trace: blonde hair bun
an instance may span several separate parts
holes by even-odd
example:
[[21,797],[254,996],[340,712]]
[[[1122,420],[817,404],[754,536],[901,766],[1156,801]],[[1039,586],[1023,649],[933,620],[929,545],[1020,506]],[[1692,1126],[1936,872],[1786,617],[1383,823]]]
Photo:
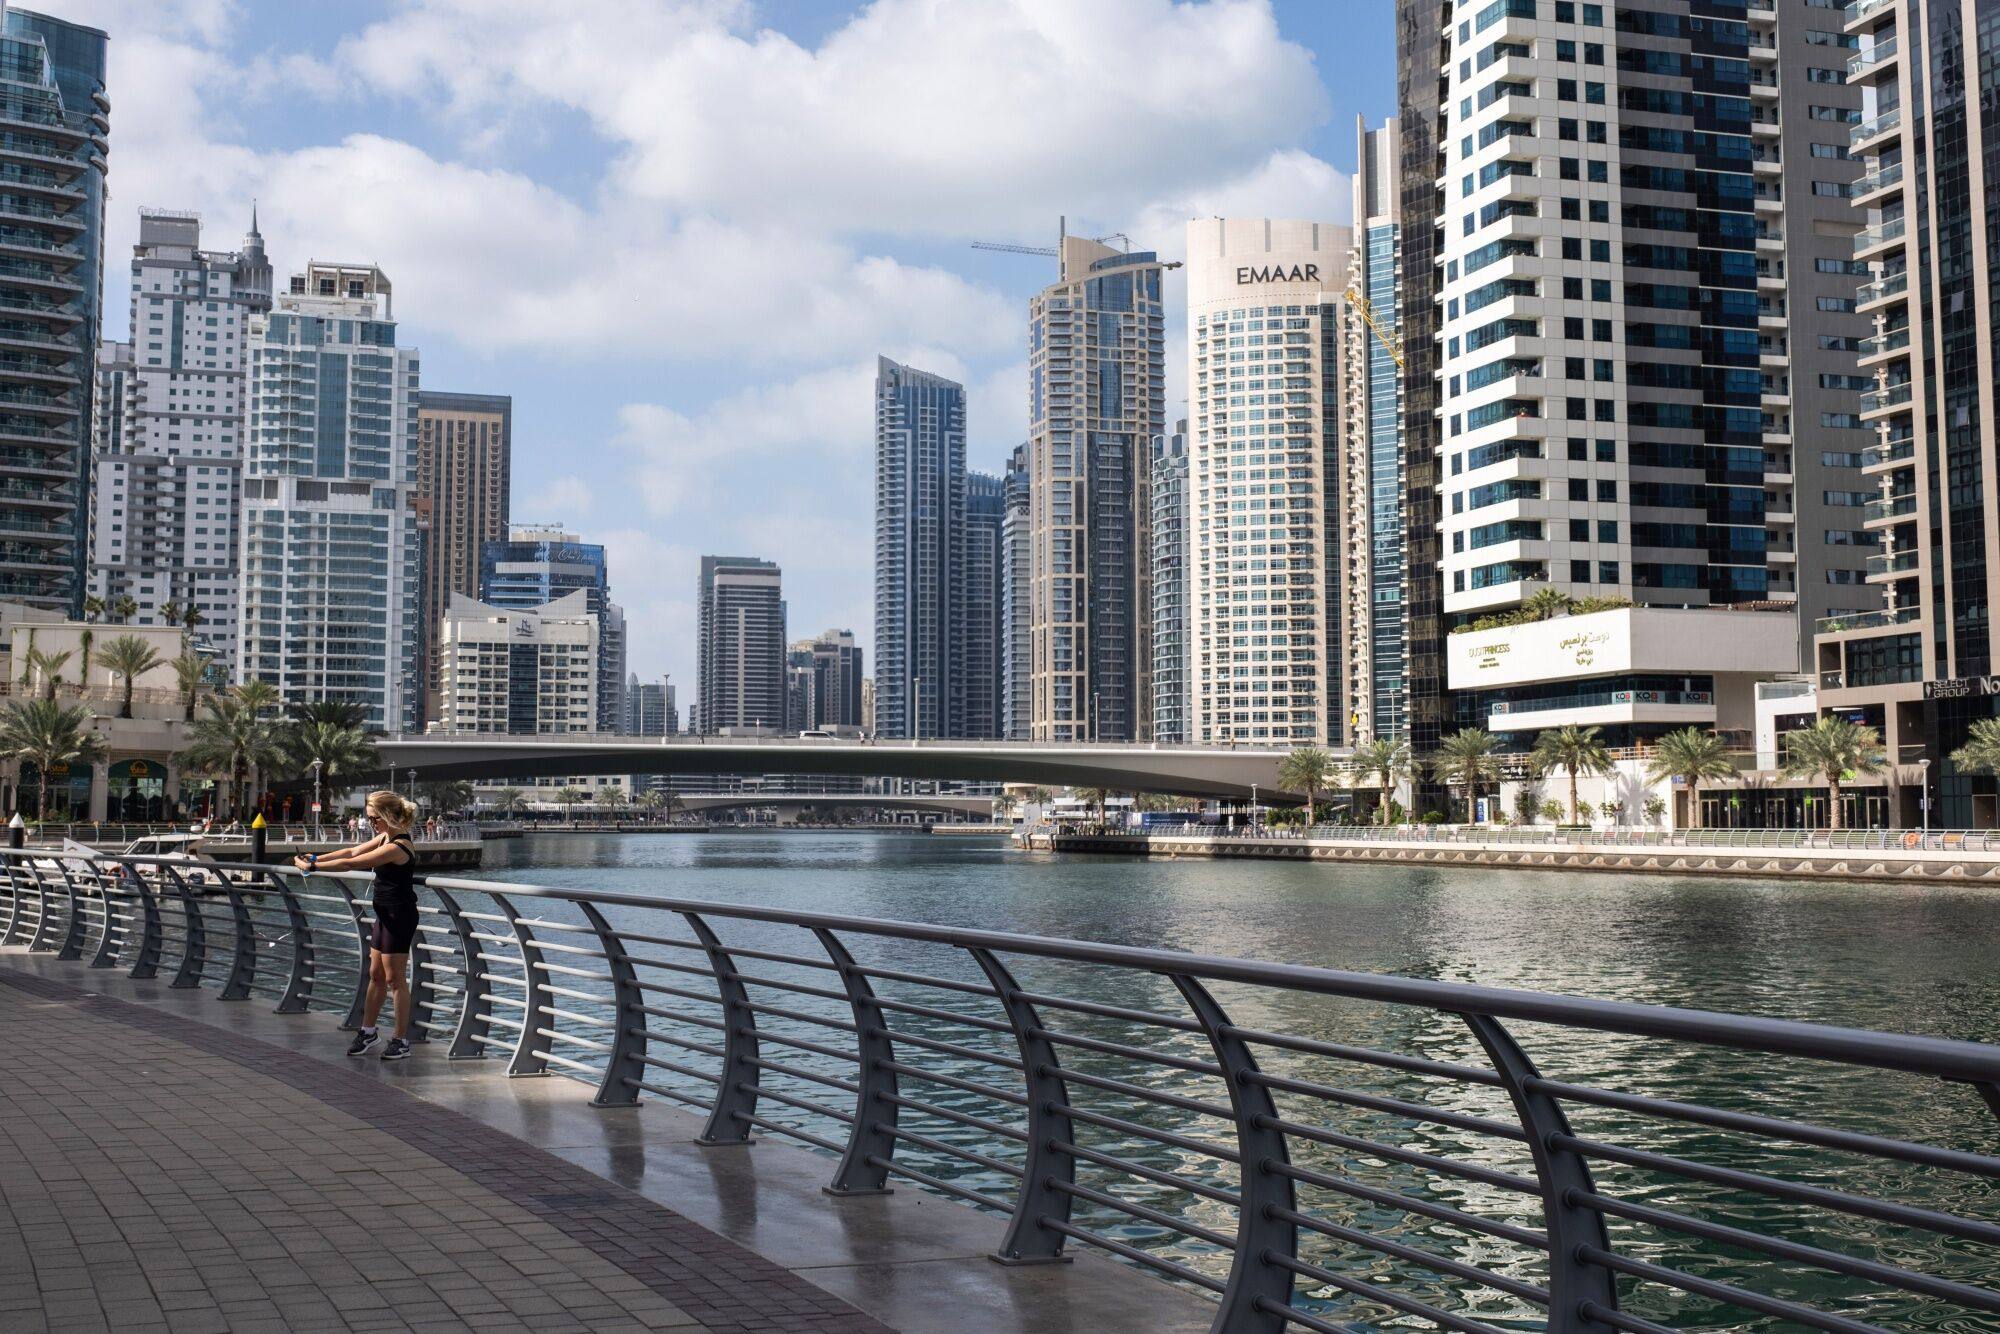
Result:
[[366,803],[367,810],[372,814],[385,818],[401,829],[412,828],[419,810],[412,802],[393,790],[381,789],[370,793]]

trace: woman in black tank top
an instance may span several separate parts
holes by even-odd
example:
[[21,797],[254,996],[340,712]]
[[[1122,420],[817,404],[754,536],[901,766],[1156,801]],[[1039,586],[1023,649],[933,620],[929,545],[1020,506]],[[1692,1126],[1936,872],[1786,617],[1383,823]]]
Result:
[[411,1053],[407,1035],[412,1015],[407,962],[417,931],[419,917],[414,882],[417,857],[409,833],[417,813],[412,803],[390,790],[372,792],[367,802],[367,815],[377,833],[365,842],[324,855],[295,857],[295,864],[302,872],[374,870],[372,904],[375,920],[370,940],[369,975],[362,1028],[347,1051],[350,1056],[361,1056],[378,1041],[377,1019],[386,999],[393,994],[396,1025],[382,1060],[402,1060]]

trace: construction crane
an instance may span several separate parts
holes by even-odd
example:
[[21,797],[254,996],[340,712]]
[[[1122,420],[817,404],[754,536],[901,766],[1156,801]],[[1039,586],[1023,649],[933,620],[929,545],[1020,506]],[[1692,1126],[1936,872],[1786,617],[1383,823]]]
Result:
[[1407,370],[1399,343],[1388,335],[1376,320],[1371,304],[1351,285],[1344,294],[1344,299],[1353,306],[1372,334],[1390,356],[1401,372]]
[[[973,241],[970,248],[992,251],[1055,258],[1060,258],[1060,248],[1032,246],[1008,243]],[[1129,247],[1131,238],[1122,233],[1114,233],[1089,239],[1101,244],[1117,240]]]

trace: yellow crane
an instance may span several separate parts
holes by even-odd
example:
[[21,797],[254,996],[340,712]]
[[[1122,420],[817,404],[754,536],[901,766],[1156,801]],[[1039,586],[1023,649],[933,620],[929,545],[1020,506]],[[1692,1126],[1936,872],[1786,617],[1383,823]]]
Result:
[[1399,344],[1381,326],[1376,319],[1370,303],[1351,285],[1344,294],[1344,299],[1353,306],[1372,334],[1394,361],[1400,371],[1407,370]]

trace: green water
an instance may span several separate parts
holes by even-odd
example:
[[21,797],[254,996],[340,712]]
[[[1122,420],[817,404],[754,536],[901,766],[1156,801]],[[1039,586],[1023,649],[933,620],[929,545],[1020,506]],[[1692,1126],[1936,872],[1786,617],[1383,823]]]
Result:
[[[2000,892],[1965,887],[1259,862],[1172,862],[1022,854],[996,838],[798,833],[543,837],[490,848],[488,878],[991,928],[2000,1043]],[[1548,1077],[2000,1155],[2000,1125],[1965,1086],[1647,1040],[1520,1025],[1515,1034]],[[1984,1286],[2000,1271],[2000,1248],[1601,1162],[1595,1184],[1606,1195]],[[1573,1105],[1576,1133],[1592,1139],[1993,1220],[2000,1217],[1996,1182]],[[1997,1316],[1615,1218],[1608,1231],[1621,1253],[1893,1328],[1998,1329]],[[1240,1025],[1484,1067],[1490,1063],[1461,1020],[1433,1012],[1222,986],[1216,995]],[[1300,1212],[1528,1283],[1546,1282],[1547,1260],[1530,1247],[1339,1191],[1300,1186]],[[1503,1224],[1541,1228],[1538,1199],[1364,1151],[1293,1139],[1293,1163]],[[1494,1171],[1533,1175],[1524,1147],[1467,1128],[1425,1123],[1320,1099],[1280,1095],[1279,1114],[1297,1122]],[[1542,1313],[1519,1297],[1313,1235],[1299,1249],[1316,1263],[1496,1326],[1535,1328]],[[1499,1092],[1325,1057],[1265,1050],[1258,1057],[1273,1073],[1515,1124]],[[1180,1016],[1186,1008],[1161,977],[1015,959],[1023,983],[1046,992]],[[1779,1328],[1768,1318],[1626,1278],[1621,1300],[1632,1313],[1688,1328]],[[1078,1203],[1077,1223],[1218,1275],[1227,1261],[1212,1245],[1101,1206]],[[1078,1180],[1216,1232],[1234,1234],[1234,1208],[1086,1166]],[[1193,1112],[1072,1089],[1073,1101],[1214,1145],[1234,1145],[1229,1127]],[[1236,1171],[1184,1150],[1100,1130],[1078,1141],[1229,1190]],[[1228,1098],[1220,1080],[1065,1051],[1074,1068],[1217,1103]],[[1201,1041],[1141,1024],[1043,1013],[1050,1028],[1206,1059]],[[851,940],[863,961],[978,981],[968,957],[943,947]],[[1303,1300],[1330,1318],[1367,1327],[1430,1323],[1301,1279]],[[897,1159],[1004,1198],[1012,1179],[945,1153],[902,1146]],[[1018,1163],[1019,1149],[959,1124],[906,1114],[904,1128]],[[722,925],[728,942],[816,954],[804,932]],[[904,1093],[963,1113],[1009,1120],[990,1100],[905,1081]],[[1000,1085],[1019,1078],[974,1062],[921,1054],[915,1063]],[[1011,1053],[941,1022],[898,1017],[902,1030]],[[810,1112],[766,1106],[771,1115],[837,1140],[845,1131]],[[983,1014],[967,999],[884,985],[883,994]],[[821,1086],[772,1082],[828,1105],[851,1106],[851,1097]],[[626,910],[619,925],[660,932],[672,918]],[[826,975],[759,964],[764,974],[825,985]],[[809,1056],[797,1063],[826,1075],[843,1071]]]

